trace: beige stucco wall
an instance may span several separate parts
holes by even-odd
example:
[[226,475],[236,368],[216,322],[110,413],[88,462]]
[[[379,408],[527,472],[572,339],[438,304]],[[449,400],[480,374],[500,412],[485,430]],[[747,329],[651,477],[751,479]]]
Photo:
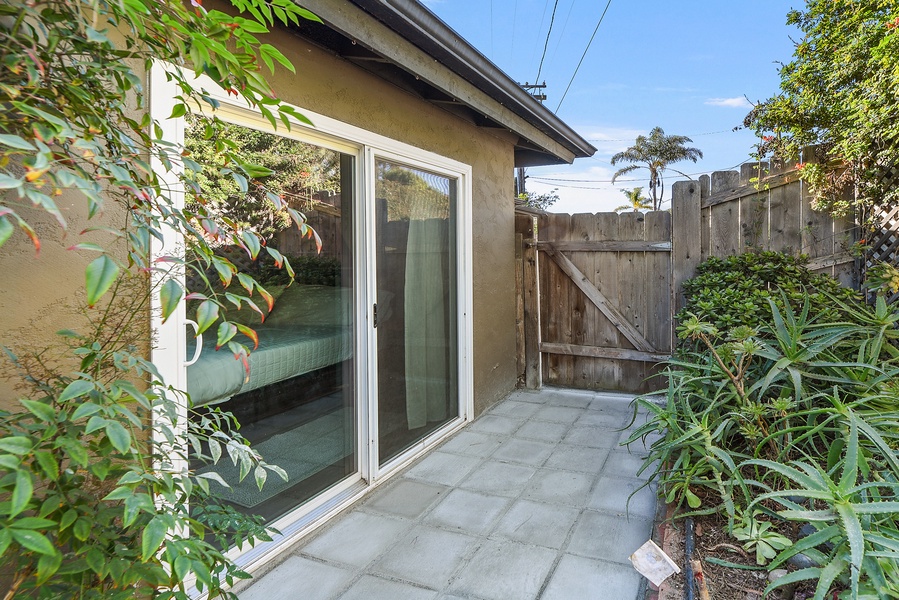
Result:
[[[21,217],[33,227],[40,241],[39,252],[21,229],[17,228],[10,239],[0,249],[0,346],[8,348],[22,359],[35,352],[42,352],[42,360],[65,375],[78,370],[80,359],[74,356],[57,332],[63,329],[69,329],[81,334],[89,332],[89,319],[96,319],[101,310],[100,306],[90,309],[85,305],[85,267],[99,255],[93,251],[69,250],[73,245],[84,242],[98,243],[108,248],[115,257],[124,262],[126,257],[123,244],[110,234],[98,231],[85,232],[86,228],[120,227],[126,217],[124,206],[109,200],[94,218],[88,219],[86,198],[79,193],[65,192],[54,198],[68,226],[64,230],[55,219],[43,210],[32,207],[29,201],[17,201],[14,196],[6,199]],[[23,380],[3,352],[0,356],[0,410],[22,409],[16,399],[26,394],[29,388],[22,388]],[[148,353],[150,346],[149,321],[146,328],[139,327],[138,338],[131,340]]]
[[[297,76],[281,70],[273,79],[277,94],[287,102],[473,166],[472,212],[473,216],[474,384],[477,415],[510,391],[516,383],[515,368],[513,210],[513,148],[510,138],[489,132],[420,99],[288,33],[282,32],[270,36],[297,68]],[[67,251],[67,246],[84,240],[77,235],[87,224],[83,199],[77,196],[58,198],[63,212],[70,223],[69,234],[63,235],[50,217],[35,211],[34,223],[44,244],[38,257],[30,243],[19,231],[0,251],[0,344],[25,345],[52,338],[57,329],[74,326],[68,311],[81,303],[84,267],[95,256],[90,253]],[[15,394],[7,381],[0,377],[0,408],[10,408]],[[114,223],[122,217],[113,204],[99,220]]]
[[472,165],[473,262],[474,384],[476,415],[514,389],[516,382],[515,350],[514,223],[513,146],[511,142],[417,98],[393,85],[287,33],[274,35],[274,42],[296,66],[297,75],[284,71],[274,78],[276,93],[284,101],[420,148]]

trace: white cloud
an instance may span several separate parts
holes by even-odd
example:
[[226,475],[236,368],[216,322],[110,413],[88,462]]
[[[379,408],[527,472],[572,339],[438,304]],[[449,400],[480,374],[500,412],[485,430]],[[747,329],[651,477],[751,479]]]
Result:
[[705,103],[707,105],[732,108],[740,108],[745,109],[752,108],[752,104],[744,97],[725,98],[711,98],[706,100]]

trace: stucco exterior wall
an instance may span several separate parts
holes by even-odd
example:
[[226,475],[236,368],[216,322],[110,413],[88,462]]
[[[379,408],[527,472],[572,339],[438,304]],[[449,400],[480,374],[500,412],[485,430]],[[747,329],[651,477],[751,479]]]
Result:
[[[475,414],[479,414],[510,391],[515,385],[513,182],[513,141],[501,133],[491,133],[422,100],[283,30],[269,36],[298,68],[296,76],[283,69],[273,79],[278,96],[292,104],[456,160],[472,166],[474,368]],[[65,248],[84,239],[77,234],[88,225],[82,197],[62,195],[57,201],[70,224],[70,233],[64,236],[51,217],[33,210],[36,228],[44,243],[39,257],[28,239],[19,232],[0,250],[0,271],[4,283],[0,289],[0,344],[22,347],[51,339],[60,328],[77,328],[69,313],[82,304],[84,266],[94,257],[90,253],[69,251]],[[16,394],[0,372],[0,408],[12,408]],[[111,203],[104,214],[90,225],[117,224],[123,216]]]
[[516,381],[515,367],[514,278],[514,221],[513,146],[511,140],[493,134],[433,105],[429,104],[333,55],[286,32],[274,34],[271,42],[278,46],[297,68],[297,75],[284,71],[273,78],[277,95],[286,102],[459,161],[472,166],[474,374],[475,412],[479,414],[514,388]]
[[[88,219],[87,200],[81,194],[65,191],[54,199],[67,224],[64,231],[53,216],[30,205],[30,201],[11,202],[18,214],[33,227],[40,242],[39,252],[21,229],[17,229],[0,250],[0,347],[7,347],[22,359],[30,353],[42,351],[42,360],[68,374],[78,370],[80,359],[73,355],[57,332],[65,328],[83,334],[88,332],[89,323],[86,313],[92,320],[99,314],[103,300],[97,308],[87,309],[85,293],[85,267],[99,255],[92,251],[69,250],[73,245],[84,242],[96,243],[108,248],[112,255],[124,263],[127,257],[123,244],[108,233],[96,231],[84,233],[87,228],[120,228],[128,216],[125,207],[110,199],[93,219]],[[3,352],[0,356],[0,410],[22,410],[17,400],[28,391],[17,389],[22,383],[22,379]],[[149,355],[150,346],[149,311],[146,310],[146,328],[136,324],[135,333],[139,338],[131,340],[144,354]],[[138,277],[128,292],[140,298],[145,298],[146,284]],[[131,117],[141,119],[135,104]],[[135,73],[143,70],[135,65]]]

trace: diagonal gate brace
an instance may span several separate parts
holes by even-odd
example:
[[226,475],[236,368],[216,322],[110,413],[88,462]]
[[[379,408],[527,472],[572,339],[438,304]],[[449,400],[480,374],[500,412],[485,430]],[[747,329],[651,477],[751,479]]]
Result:
[[636,349],[645,352],[654,353],[658,352],[642,335],[608,300],[593,284],[565,255],[560,252],[552,244],[540,245],[541,250],[545,252],[575,284],[587,297],[630,342],[634,345]]

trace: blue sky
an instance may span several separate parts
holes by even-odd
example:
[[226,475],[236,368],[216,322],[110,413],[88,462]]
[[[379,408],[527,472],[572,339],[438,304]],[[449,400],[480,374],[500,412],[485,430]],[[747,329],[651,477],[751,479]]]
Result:
[[[520,83],[546,80],[546,105],[599,149],[593,158],[576,160],[573,166],[528,168],[528,191],[544,192],[556,187],[561,198],[552,210],[571,213],[610,210],[625,200],[619,189],[645,185],[643,169],[618,180],[614,186],[608,182],[617,168],[608,163],[611,156],[632,144],[636,136],[660,125],[667,134],[689,135],[705,157],[698,163],[679,163],[673,167],[690,174],[729,169],[749,159],[754,139],[752,132],[731,130],[741,124],[751,105],[776,93],[779,80],[776,61],[789,62],[798,32],[785,24],[787,11],[803,4],[784,0],[677,0],[613,0],[565,98],[558,106],[608,0],[558,0],[548,45],[547,34],[555,0],[425,0],[427,6],[505,72]],[[544,45],[547,49],[541,70]],[[674,181],[674,172],[665,181]]]

